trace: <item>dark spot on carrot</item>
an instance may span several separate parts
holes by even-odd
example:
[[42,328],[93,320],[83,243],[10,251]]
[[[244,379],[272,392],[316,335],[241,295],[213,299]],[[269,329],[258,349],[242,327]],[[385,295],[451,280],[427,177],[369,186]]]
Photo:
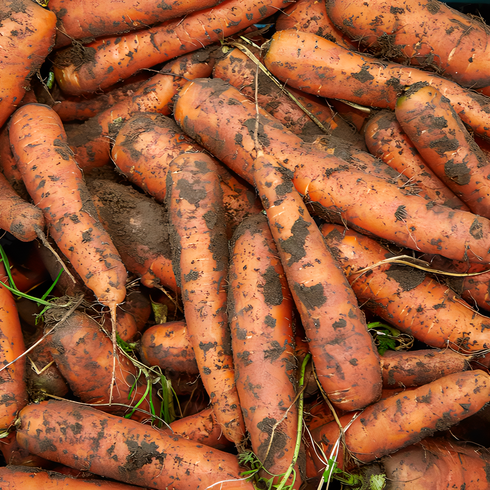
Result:
[[426,274],[424,271],[417,269],[400,265],[392,265],[386,272],[387,276],[398,283],[400,288],[404,291],[409,291],[415,288],[421,284],[426,278]]
[[133,440],[126,439],[125,442],[128,448],[129,454],[126,458],[126,462],[123,466],[119,466],[118,469],[121,475],[127,475],[141,468],[147,464],[151,464],[154,459],[156,459],[163,465],[165,458],[165,453],[161,453],[158,451],[158,447],[155,442],[148,443],[142,440],[140,444]]
[[276,319],[274,318],[270,315],[266,315],[264,322],[267,326],[271,328],[275,328],[276,324]]
[[202,200],[206,198],[206,193],[204,189],[197,184],[189,182],[188,180],[182,178],[177,181],[176,189],[180,192],[180,198],[187,200],[189,204],[196,205]]
[[347,325],[347,321],[346,323],[345,319],[340,319],[337,321],[333,322],[332,326],[335,330],[341,328],[345,328]]
[[264,350],[264,359],[268,359],[272,362],[271,363],[279,359],[285,350],[285,347],[283,347],[276,341],[272,341],[270,345],[271,345],[271,348],[269,349]]
[[471,178],[471,174],[469,170],[464,163],[455,164],[452,158],[445,163],[444,168],[444,172],[446,176],[454,182],[460,185],[466,185],[470,183]]
[[250,352],[248,351],[244,351],[242,352],[238,352],[237,354],[237,358],[241,360],[244,364],[246,366],[252,363],[252,362],[250,359]]
[[368,68],[367,65],[363,65],[361,69],[358,73],[351,73],[351,76],[362,83],[368,82],[369,81],[374,80],[374,76],[370,73]]
[[216,349],[217,345],[217,343],[215,342],[209,342],[205,343],[201,342],[199,344],[199,348],[205,353],[206,353],[211,349]]
[[290,266],[302,259],[306,254],[304,247],[306,238],[309,234],[309,229],[310,223],[306,221],[301,217],[296,220],[291,229],[292,235],[285,240],[280,239],[280,247],[282,247],[284,251],[290,255],[288,262],[288,266]]
[[184,278],[186,282],[188,281],[197,280],[199,277],[199,272],[195,270],[191,270],[188,274],[184,274]]
[[283,300],[282,287],[279,275],[273,266],[269,266],[263,276],[265,282],[261,290],[265,300],[266,304],[275,306],[281,304]]
[[301,284],[295,283],[293,289],[302,303],[309,309],[320,307],[326,302],[326,298],[324,294],[323,286],[321,283],[308,287]]
[[482,223],[477,219],[479,218],[475,218],[471,226],[469,231],[472,236],[476,239],[482,239],[483,237],[483,227]]

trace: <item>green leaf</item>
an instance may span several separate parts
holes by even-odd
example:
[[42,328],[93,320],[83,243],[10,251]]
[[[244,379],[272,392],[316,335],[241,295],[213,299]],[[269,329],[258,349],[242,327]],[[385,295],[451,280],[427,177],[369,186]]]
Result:
[[378,475],[371,475],[370,482],[370,490],[381,490],[385,487],[386,481],[386,477],[383,473]]

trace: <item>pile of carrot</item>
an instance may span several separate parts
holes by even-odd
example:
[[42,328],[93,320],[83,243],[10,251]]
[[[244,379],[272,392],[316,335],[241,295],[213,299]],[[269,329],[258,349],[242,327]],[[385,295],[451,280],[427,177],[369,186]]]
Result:
[[0,488],[147,489],[369,489],[490,488],[489,405],[490,399],[490,46],[486,27],[479,19],[457,12],[437,0],[235,0],[123,2],[1,0],[0,151],[0,437]]

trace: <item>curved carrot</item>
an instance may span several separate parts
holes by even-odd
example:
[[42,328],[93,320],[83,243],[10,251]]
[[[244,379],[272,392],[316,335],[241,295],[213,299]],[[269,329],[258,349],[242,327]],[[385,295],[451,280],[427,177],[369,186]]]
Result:
[[449,288],[423,271],[398,264],[380,264],[383,260],[394,257],[387,249],[370,238],[337,225],[326,225],[320,227],[327,243],[341,265],[361,304],[400,330],[409,334],[431,346],[441,348],[452,347],[468,353],[490,348],[490,341],[487,330],[490,326],[490,319],[474,310]]
[[[296,404],[293,317],[293,301],[266,217],[261,214],[244,220],[233,236],[230,259],[228,305],[233,355],[236,374],[236,383],[245,424],[249,435],[252,449],[264,467],[260,475],[268,481],[271,475],[283,475],[292,463],[297,437],[298,412]],[[301,484],[301,472],[296,464],[296,478],[288,479],[287,484],[299,488]],[[276,477],[273,481],[280,481],[282,477]]]
[[264,64],[279,79],[300,90],[325,97],[342,99],[366,106],[394,109],[397,97],[401,94],[405,86],[410,86],[417,82],[426,82],[437,89],[446,97],[464,122],[480,135],[490,138],[490,98],[464,88],[453,82],[416,68],[403,66],[399,64],[382,62],[371,56],[350,51],[332,42],[313,34],[290,30],[276,32],[273,36],[267,52],[264,57]]
[[226,309],[227,296],[225,286],[228,267],[228,250],[221,194],[216,167],[212,158],[202,153],[188,153],[177,157],[170,164],[167,176],[167,190],[166,199],[171,229],[174,271],[178,284],[181,288],[187,326],[203,383],[210,397],[216,417],[226,437],[232,442],[239,443],[245,435],[244,425],[234,378],[233,360],[230,349],[230,338],[227,330],[228,320]]
[[322,235],[288,176],[267,158],[259,156],[254,163],[255,184],[267,214],[270,228],[277,246],[293,298],[300,315],[309,342],[309,346],[321,385],[334,405],[345,410],[353,410],[364,407],[377,400],[381,393],[381,371],[378,356],[366,327],[364,316],[358,305],[356,298],[340,268],[325,245]]
[[483,152],[474,141],[471,136],[447,99],[436,88],[423,84],[413,84],[397,101],[395,111],[396,117],[400,125],[434,173],[469,207],[472,212],[490,218],[490,165]]
[[193,51],[221,40],[256,23],[275,13],[286,4],[288,0],[226,0],[219,5],[191,14],[181,19],[168,21],[154,27],[132,34],[105,38],[85,46],[83,49],[86,59],[80,63],[73,64],[73,48],[59,51],[55,63],[54,73],[60,87],[66,94],[77,95],[108,87],[144,68],[148,68],[176,57]]
[[364,132],[367,146],[370,152],[381,159],[393,168],[411,180],[435,203],[458,209],[468,210],[467,206],[447,187],[431,169],[429,165],[425,162],[396,119],[395,114],[391,111],[382,110],[369,119],[366,123]]
[[11,120],[9,131],[10,141],[27,189],[36,204],[43,212],[50,229],[50,234],[86,284],[94,293],[99,301],[112,309],[124,300],[125,294],[126,271],[110,238],[96,219],[96,212],[90,200],[80,171],[71,155],[61,121],[55,112],[48,107],[38,104],[29,104],[17,110]]
[[160,431],[135,421],[107,414],[95,409],[63,401],[49,401],[27,406],[20,414],[20,425],[17,431],[17,439],[20,445],[33,453],[63,464],[127,483],[162,490],[171,488],[203,490],[220,481],[227,481],[225,488],[253,490],[253,484],[239,477],[240,469],[236,456],[188,440],[168,431]]

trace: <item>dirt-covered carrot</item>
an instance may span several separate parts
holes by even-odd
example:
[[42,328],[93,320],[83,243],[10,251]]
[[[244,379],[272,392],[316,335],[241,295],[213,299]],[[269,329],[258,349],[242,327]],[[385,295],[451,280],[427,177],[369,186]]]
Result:
[[393,168],[408,178],[435,203],[444,205],[452,208],[468,210],[468,208],[439,178],[426,163],[401,127],[392,111],[383,110],[373,115],[366,123],[364,133],[367,146],[370,152],[381,159]]
[[202,153],[188,153],[177,157],[171,163],[168,171],[166,201],[169,214],[174,270],[177,283],[181,288],[187,326],[203,383],[210,397],[216,417],[226,437],[237,444],[246,436],[236,387],[228,327],[226,282],[228,269],[228,248],[219,179],[213,159]]
[[2,40],[0,47],[0,69],[2,73],[0,85],[0,127],[4,124],[17,107],[24,96],[29,79],[39,70],[53,46],[56,29],[56,17],[54,13],[29,0],[1,0],[1,17],[0,36]]
[[[295,367],[293,321],[293,301],[266,217],[261,214],[243,221],[233,236],[230,259],[228,305],[233,356],[236,375],[236,382],[244,419],[253,451],[263,466],[260,476],[268,480],[274,475],[283,475],[293,463],[298,429],[298,411],[296,405]],[[303,472],[297,466],[295,478],[292,474],[286,484],[299,488]],[[280,482],[282,477],[278,477],[272,481]]]
[[267,214],[270,228],[278,249],[291,292],[309,340],[309,346],[321,385],[333,404],[343,410],[354,410],[370,404],[379,398],[381,391],[381,371],[378,356],[366,327],[364,315],[359,308],[356,298],[340,268],[326,246],[320,231],[308,211],[299,194],[294,188],[290,177],[268,158],[259,156],[254,163],[254,173],[255,183]]
[[411,86],[397,101],[395,111],[396,117],[401,126],[428,165],[433,171],[475,214],[490,217],[490,165],[481,149],[477,145],[452,107],[449,100],[445,97],[435,88],[423,83],[419,83]]
[[48,8],[55,13],[58,20],[58,29],[56,43],[56,48],[68,45],[75,39],[90,39],[117,34],[148,27],[150,25],[186,15],[195,11],[215,6],[224,0],[176,0],[156,4],[150,0],[125,2],[124,9],[117,0],[102,3],[95,1],[80,3],[75,0],[52,0]]
[[[443,430],[479,411],[490,400],[490,376],[480,370],[451,374],[412,390],[403,392],[380,401],[364,409],[357,417],[345,433],[345,444],[350,453],[361,462],[369,462],[421,440],[437,430]],[[313,431],[311,436],[319,442],[325,454],[329,456],[339,436],[339,428],[335,420]],[[339,419],[344,428],[353,418],[353,414],[346,414]],[[338,463],[340,467],[344,466],[343,453],[339,450]]]
[[490,319],[474,310],[452,290],[424,271],[407,266],[380,262],[395,257],[387,249],[373,240],[352,230],[346,230],[343,226],[325,224],[320,227],[328,245],[341,265],[361,304],[400,330],[409,334],[431,346],[441,348],[450,347],[467,352],[473,352],[490,347],[488,332],[490,325]]
[[75,50],[68,48],[59,52],[55,64],[55,77],[61,89],[68,94],[77,95],[111,86],[119,80],[127,78],[139,70],[150,67],[217,42],[266,18],[288,4],[286,0],[227,0],[217,6],[193,13],[181,19],[168,21],[156,26],[136,33],[106,38],[90,44],[83,48],[84,57],[82,62],[74,60]]
[[461,85],[473,88],[484,87],[490,85],[490,72],[488,65],[490,58],[490,47],[485,26],[479,19],[468,16],[451,8],[443,2],[431,0],[403,0],[395,3],[379,0],[370,0],[364,4],[345,0],[327,0],[327,11],[330,18],[340,30],[351,38],[358,39],[362,47],[366,48],[378,57],[394,59],[401,63],[437,70]]
[[166,431],[159,431],[134,421],[106,414],[98,410],[68,402],[48,401],[26,407],[20,415],[20,425],[17,432],[17,438],[21,446],[48,459],[123,482],[163,490],[171,488],[203,490],[220,481],[229,480],[224,488],[253,490],[253,484],[238,476],[241,471],[236,456],[195,443]]
[[465,88],[449,80],[419,69],[394,63],[382,62],[371,56],[350,51],[328,40],[315,35],[290,29],[275,33],[264,57],[264,64],[279,79],[300,90],[325,97],[342,99],[366,106],[394,109],[397,97],[401,94],[404,88],[418,82],[426,82],[440,91],[450,102],[463,121],[467,124],[478,134],[490,139],[490,98]]
[[[490,262],[490,221],[468,212],[455,210],[429,202],[420,196],[410,195],[396,185],[353,169],[346,161],[312,147],[287,130],[274,118],[259,108],[259,137],[264,153],[273,156],[282,165],[295,173],[294,184],[297,190],[315,204],[316,209],[332,220],[337,221],[397,243],[404,246],[461,260]],[[250,182],[252,178],[251,171],[255,155],[254,131],[257,112],[255,105],[242,96],[239,91],[218,79],[209,80],[200,79],[189,82],[181,91],[175,106],[175,119],[187,134],[196,139],[208,150],[237,173]]]
[[91,201],[80,171],[67,144],[64,130],[61,121],[55,112],[47,106],[39,104],[29,104],[17,110],[10,122],[9,135],[12,148],[22,174],[25,185],[35,204],[43,211],[45,219],[49,226],[50,234],[86,284],[94,293],[99,301],[112,310],[125,299],[126,270],[110,238],[96,218],[96,211]]

